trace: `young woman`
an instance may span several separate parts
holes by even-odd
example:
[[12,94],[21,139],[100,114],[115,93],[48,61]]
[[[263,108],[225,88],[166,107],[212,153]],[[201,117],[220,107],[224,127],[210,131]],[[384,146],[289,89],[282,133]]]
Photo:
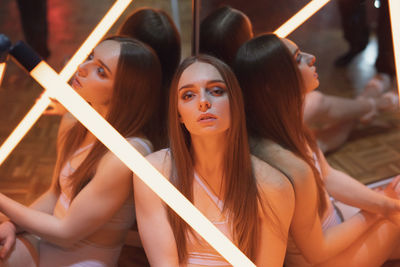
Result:
[[167,121],[166,119],[169,89],[171,80],[174,73],[179,64],[181,56],[181,46],[179,33],[173,21],[165,11],[146,7],[136,10],[125,19],[118,31],[118,35],[125,35],[140,40],[154,49],[160,61],[162,72],[162,89],[161,93],[158,97],[162,100],[160,105],[162,105],[159,111],[153,119],[153,125],[163,134],[159,135],[163,138],[156,143],[163,147],[167,147]]
[[[374,192],[347,175],[330,167],[303,122],[303,108],[305,95],[310,87],[317,87],[319,82],[310,55],[301,52],[294,43],[286,39],[281,39],[272,34],[264,34],[247,42],[239,49],[234,64],[234,69],[243,91],[249,133],[252,138],[252,150],[254,154],[282,171],[293,181],[295,196],[295,209],[290,229],[290,235],[285,262],[285,266],[371,266],[380,266],[398,246],[400,241],[400,232],[397,226],[379,217],[393,215],[400,210],[399,201]],[[330,201],[328,194],[338,200],[364,210],[343,223],[340,215]],[[389,188],[387,194],[392,193]]]
[[[313,91],[315,87],[311,88],[306,95],[304,119],[306,124],[310,127],[317,139],[318,145],[323,152],[334,150],[344,144],[356,124],[360,121],[364,123],[368,123],[381,111],[390,110],[397,106],[396,101],[391,101],[398,98],[391,93],[383,94],[384,90],[380,88],[381,84],[379,82],[375,84],[370,84],[366,90],[358,98],[354,99],[345,98],[327,95],[317,91]],[[238,49],[245,42],[249,40],[253,37],[252,25],[248,17],[240,11],[226,6],[217,9],[209,15],[202,21],[200,29],[200,51],[217,57],[231,65]]]
[[[217,227],[252,260],[259,266],[282,266],[287,240],[287,233],[293,210],[293,191],[289,180],[279,172],[250,154],[248,145],[241,91],[236,79],[229,67],[217,59],[207,56],[198,56],[185,59],[178,69],[171,84],[169,111],[169,128],[170,148],[159,151],[148,156],[148,160],[167,178]],[[139,230],[146,253],[152,266],[177,266],[181,264],[187,266],[230,266],[225,260],[156,196],[150,189],[136,177],[133,183]]]
[[[63,117],[59,130],[58,141],[58,156],[52,185],[49,190],[33,203],[30,207],[26,207],[0,194],[0,211],[9,217],[10,221],[0,224],[0,232],[4,246],[1,252],[2,259],[12,266],[115,266],[126,233],[134,220],[131,171],[71,115],[67,114]],[[122,37],[111,37],[101,42],[93,51],[86,61],[80,65],[71,86],[98,112],[103,116],[144,155],[152,152],[152,142],[158,138],[158,132],[153,131],[151,118],[158,108],[159,94],[161,90],[161,68],[156,55],[151,49],[139,41]],[[14,233],[21,231],[30,232],[29,240],[21,236],[17,238],[16,246],[12,249]],[[11,255],[6,257],[9,250]]]

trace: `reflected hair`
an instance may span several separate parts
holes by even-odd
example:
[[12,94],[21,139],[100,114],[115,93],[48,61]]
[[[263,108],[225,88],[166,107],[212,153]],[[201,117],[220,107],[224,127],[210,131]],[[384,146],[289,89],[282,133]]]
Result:
[[313,172],[318,190],[318,212],[321,217],[327,206],[325,197],[323,181],[319,172],[315,166],[314,160],[309,152],[309,148],[318,155],[318,149],[315,140],[307,127],[304,123],[303,116],[304,99],[306,92],[300,72],[292,54],[280,38],[273,34],[263,34],[243,44],[237,54],[233,66],[243,92],[249,135],[253,137],[269,139],[294,153],[308,164]]
[[163,10],[145,7],[138,9],[128,16],[118,30],[118,35],[125,35],[139,40],[153,48],[159,58],[162,70],[162,91],[158,98],[162,99],[161,103],[160,113],[156,114],[152,119],[155,123],[153,125],[158,128],[160,133],[158,141],[154,145],[156,150],[167,145],[167,120],[166,116],[167,112],[168,94],[171,80],[174,73],[179,64],[181,55],[181,45],[179,33],[173,21],[167,13]]
[[201,22],[200,29],[200,52],[214,56],[220,59],[231,66],[237,51],[242,44],[253,37],[252,25],[246,15],[240,11],[230,7],[231,6],[224,6],[217,9],[210,14]]

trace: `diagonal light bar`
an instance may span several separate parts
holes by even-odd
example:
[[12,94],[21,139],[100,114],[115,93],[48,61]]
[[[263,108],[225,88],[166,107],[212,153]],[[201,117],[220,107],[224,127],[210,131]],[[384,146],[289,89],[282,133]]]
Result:
[[276,30],[275,31],[274,33],[278,36],[282,38],[286,37],[297,28],[307,20],[315,13],[328,3],[331,0],[313,0],[310,2],[293,16]]
[[65,81],[69,80],[75,72],[79,64],[84,61],[93,49],[120,16],[132,1],[133,0],[117,0],[107,13],[92,32],[89,36],[70,60],[60,73],[60,77]]
[[1,86],[2,82],[4,75],[6,67],[6,63],[4,62],[5,63],[0,63],[0,84]]
[[[60,76],[63,81],[68,81],[72,76],[81,62],[89,55],[92,50],[103,37],[128,6],[133,0],[117,0],[85,41],[66,65],[60,73]],[[5,141],[0,148],[0,166],[39,118],[51,102],[46,93],[39,98],[35,104],[10,135]]]
[[42,60],[30,73],[34,79],[40,83],[55,98],[113,153],[140,178],[167,204],[184,220],[196,231],[217,251],[230,263],[234,266],[256,266],[223,234],[199,211],[164,177],[135,149],[100,115],[65,82],[57,74],[54,70]]
[[399,98],[400,96],[400,16],[399,18],[400,10],[400,1],[398,0],[390,0],[388,1],[391,24],[393,41],[394,57],[396,69],[396,74],[397,86],[399,93]]
[[44,92],[37,100],[35,104],[29,112],[25,116],[14,130],[4,142],[0,149],[0,166],[15,147],[31,128],[38,119],[43,112],[48,106],[51,102],[46,92]]

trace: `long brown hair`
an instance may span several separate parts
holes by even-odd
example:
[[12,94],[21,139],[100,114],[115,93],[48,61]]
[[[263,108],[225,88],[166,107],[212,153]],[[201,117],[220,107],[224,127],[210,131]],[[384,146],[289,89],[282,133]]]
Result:
[[[171,182],[193,203],[193,188],[194,166],[190,134],[183,124],[179,121],[177,89],[179,80],[184,70],[195,62],[202,62],[210,64],[218,70],[226,84],[229,96],[231,124],[227,134],[227,146],[223,146],[225,153],[223,171],[223,189],[225,193],[224,202],[224,211],[228,212],[233,229],[233,235],[240,249],[251,258],[254,259],[259,234],[258,209],[259,194],[256,180],[253,173],[245,123],[245,117],[241,90],[236,78],[230,68],[223,62],[210,56],[198,55],[184,60],[178,68],[171,85],[169,111],[169,129],[170,146],[173,163],[171,174]],[[187,258],[186,241],[187,233],[192,230],[169,208],[169,218],[176,240],[181,264]]]
[[[113,90],[109,111],[106,117],[107,121],[125,137],[138,136],[145,136],[152,142],[156,141],[158,137],[158,133],[153,131],[151,117],[158,109],[160,100],[158,96],[161,89],[161,71],[160,64],[157,57],[150,47],[136,40],[129,38],[114,36],[104,40],[114,40],[120,44],[121,49],[114,81]],[[71,176],[72,197],[75,197],[79,192],[91,179],[95,174],[99,162],[108,150],[97,138],[88,155]],[[61,138],[61,148],[59,152],[53,181],[59,188],[58,179],[61,169],[72,155],[82,143],[88,131],[81,123],[77,122]]]
[[160,104],[161,105],[160,111],[153,119],[154,123],[153,124],[160,132],[160,138],[156,144],[155,142],[155,147],[167,147],[167,111],[168,97],[171,79],[175,71],[179,64],[181,55],[181,45],[179,33],[173,21],[167,13],[163,10],[145,7],[138,9],[128,16],[118,30],[118,35],[125,35],[140,40],[154,49],[160,61],[162,72],[162,90],[159,96],[162,100]]
[[242,44],[252,38],[253,36],[252,26],[248,18],[241,12],[228,6],[222,6],[211,13],[201,22],[200,29],[200,52],[214,56],[222,60],[226,63],[231,66],[237,51]]
[[312,157],[309,153],[308,147],[318,155],[318,149],[315,141],[311,133],[305,125],[303,119],[304,98],[306,93],[301,75],[293,56],[283,42],[275,34],[263,34],[243,44],[238,51],[234,63],[234,70],[243,91],[248,129],[250,136],[269,139],[291,151],[306,162],[313,170],[318,190],[318,211],[321,216],[326,207],[326,202],[323,182]]

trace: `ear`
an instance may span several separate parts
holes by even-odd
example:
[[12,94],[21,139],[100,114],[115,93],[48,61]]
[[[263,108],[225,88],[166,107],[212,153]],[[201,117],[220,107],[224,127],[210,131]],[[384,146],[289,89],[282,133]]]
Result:
[[183,120],[180,114],[178,112],[178,118],[180,123],[183,123]]

